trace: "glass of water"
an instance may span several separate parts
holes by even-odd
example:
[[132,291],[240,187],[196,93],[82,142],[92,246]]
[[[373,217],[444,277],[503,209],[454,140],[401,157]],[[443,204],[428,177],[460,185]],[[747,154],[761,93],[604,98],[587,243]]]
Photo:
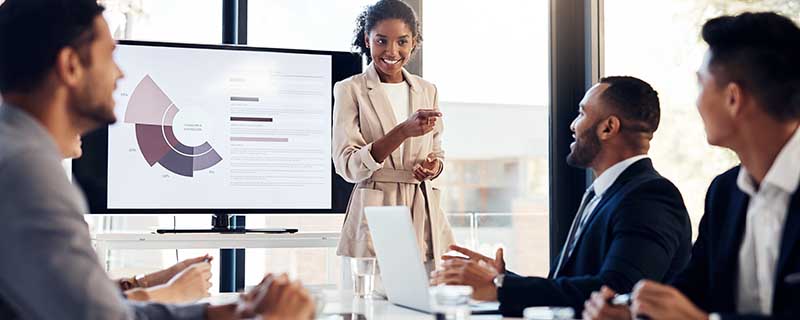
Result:
[[351,258],[351,269],[353,281],[354,296],[360,298],[371,298],[374,288],[376,269],[376,258],[372,257],[360,257],[358,258]]
[[473,290],[470,286],[441,285],[430,288],[430,292],[433,310],[436,314],[436,319],[457,320],[465,320],[469,319],[471,314],[470,301]]
[[524,309],[523,312],[524,319],[529,320],[570,320],[574,318],[575,313],[573,309],[569,307],[530,307]]

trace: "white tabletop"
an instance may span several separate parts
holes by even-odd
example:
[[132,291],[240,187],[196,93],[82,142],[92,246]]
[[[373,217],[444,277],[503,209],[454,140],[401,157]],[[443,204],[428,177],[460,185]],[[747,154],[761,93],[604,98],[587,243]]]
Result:
[[[435,319],[433,315],[398,306],[393,304],[386,300],[354,298],[351,293],[346,293],[339,291],[334,291],[330,292],[325,292],[327,302],[323,314],[320,319],[330,320],[342,319],[335,314],[346,313],[356,313],[365,315],[367,319],[385,319],[389,320],[396,319],[404,319],[413,320],[418,319],[422,320]],[[503,319],[501,315],[472,315],[470,319],[486,320]]]
[[[368,320],[377,319],[382,319],[391,320],[395,319],[412,320],[430,320],[435,319],[433,315],[420,312],[394,305],[386,300],[353,298],[352,293],[332,289],[323,291],[325,296],[325,305],[323,313],[316,318],[320,320],[332,320],[345,319],[338,314],[350,314],[355,313],[364,315]],[[206,301],[214,304],[234,301],[238,298],[238,294],[225,293],[214,296]],[[485,320],[516,319],[514,318],[504,318],[499,315],[472,315],[469,319]]]

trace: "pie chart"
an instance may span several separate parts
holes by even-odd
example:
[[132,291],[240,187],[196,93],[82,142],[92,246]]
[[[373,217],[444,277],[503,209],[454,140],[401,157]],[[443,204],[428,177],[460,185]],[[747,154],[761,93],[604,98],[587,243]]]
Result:
[[158,163],[170,172],[187,177],[193,177],[195,172],[210,168],[221,162],[222,158],[207,141],[197,146],[188,146],[178,140],[175,134],[173,124],[176,116],[180,110],[153,80],[150,76],[146,75],[138,84],[131,95],[123,122],[135,124],[136,137],[139,148],[146,161],[151,167]]

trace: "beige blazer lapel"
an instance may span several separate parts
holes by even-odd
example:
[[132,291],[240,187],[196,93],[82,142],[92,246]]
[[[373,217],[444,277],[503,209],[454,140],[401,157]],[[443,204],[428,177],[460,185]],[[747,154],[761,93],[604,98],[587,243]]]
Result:
[[[410,74],[407,70],[403,69],[404,77],[409,85],[411,97],[409,99],[411,103],[409,115],[414,114],[417,110],[435,108],[430,103],[422,87],[414,76]],[[418,158],[424,158],[428,154],[420,155],[421,150],[429,139],[426,139],[427,135],[425,136],[407,139],[404,145],[404,151],[403,160],[409,171],[414,166]]]
[[[371,106],[372,106],[379,119],[384,135],[385,135],[398,124],[398,119],[395,118],[395,115],[387,95],[380,84],[380,80],[374,65],[372,63],[367,67],[366,74],[366,85]],[[402,156],[400,153],[399,149],[395,149],[390,156],[395,168],[402,168]]]

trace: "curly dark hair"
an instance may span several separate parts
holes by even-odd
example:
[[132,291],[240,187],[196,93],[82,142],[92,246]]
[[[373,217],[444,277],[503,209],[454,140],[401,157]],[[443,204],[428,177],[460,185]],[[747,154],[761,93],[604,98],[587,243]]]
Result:
[[797,60],[800,55],[800,28],[788,18],[773,12],[760,12],[758,13],[745,13],[735,16],[722,16],[707,21],[702,30],[702,38],[708,43],[711,54],[710,69],[715,76],[718,85],[723,86],[731,82],[735,82],[753,95],[762,105],[766,113],[778,120],[800,119],[800,65]]
[[382,21],[389,19],[398,19],[403,21],[409,28],[412,32],[412,36],[415,44],[415,49],[419,47],[422,43],[421,26],[416,13],[409,5],[400,0],[381,0],[376,3],[368,7],[357,17],[355,33],[352,45],[360,54],[366,57],[368,61],[371,61],[371,53],[366,43],[365,36],[376,26]]

